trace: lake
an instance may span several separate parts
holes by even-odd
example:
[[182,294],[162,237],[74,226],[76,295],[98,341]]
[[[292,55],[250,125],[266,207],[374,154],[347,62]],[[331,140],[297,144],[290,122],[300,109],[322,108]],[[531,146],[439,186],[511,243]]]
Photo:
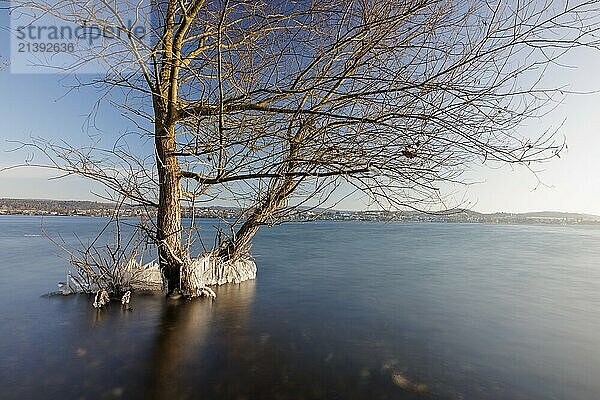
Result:
[[[65,280],[68,264],[58,249],[40,234],[40,217],[0,216],[0,399],[519,399],[600,399],[600,226],[512,226],[506,225],[349,222],[323,222],[283,225],[260,230],[252,250],[259,270],[256,281],[217,287],[217,300],[168,301],[161,295],[132,295],[132,311],[124,311],[115,303],[97,312],[88,296],[40,296],[56,289],[56,282]],[[91,239],[107,220],[87,217],[44,217],[44,225],[51,236],[61,234],[67,242]],[[203,230],[219,222],[203,221]]]

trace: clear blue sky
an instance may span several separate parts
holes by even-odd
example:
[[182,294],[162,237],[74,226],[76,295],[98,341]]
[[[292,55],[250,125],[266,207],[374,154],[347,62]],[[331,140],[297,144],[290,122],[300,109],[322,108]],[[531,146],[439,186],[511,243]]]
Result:
[[[471,181],[481,182],[468,187],[446,188],[450,191],[457,191],[456,201],[466,200],[474,210],[485,212],[496,211],[520,212],[535,210],[549,210],[582,212],[600,214],[600,131],[600,94],[569,96],[552,114],[540,120],[529,121],[522,129],[525,134],[538,132],[566,121],[560,132],[567,137],[568,150],[560,158],[538,167],[543,185],[538,184],[537,178],[523,168],[504,167],[498,168],[476,166],[467,173]],[[110,108],[100,110],[97,120],[99,130],[86,128],[86,119],[97,99],[97,93],[89,89],[65,95],[66,91],[60,75],[25,75],[11,74],[8,68],[0,71],[0,108],[2,112],[0,120],[0,168],[24,161],[29,155],[23,152],[8,152],[14,146],[9,140],[25,140],[30,136],[61,138],[75,144],[88,143],[90,134],[110,139],[133,126]],[[95,199],[91,192],[99,188],[80,179],[48,180],[52,174],[47,171],[31,169],[20,169],[0,174],[0,197],[72,199]],[[600,90],[600,51],[580,50],[563,60],[578,68],[554,70],[548,73],[546,80],[559,83],[568,83],[573,90]],[[6,12],[0,10],[0,56],[10,58],[9,33],[6,28],[10,23]],[[361,198],[351,198],[341,203],[338,208],[359,209],[365,207]]]

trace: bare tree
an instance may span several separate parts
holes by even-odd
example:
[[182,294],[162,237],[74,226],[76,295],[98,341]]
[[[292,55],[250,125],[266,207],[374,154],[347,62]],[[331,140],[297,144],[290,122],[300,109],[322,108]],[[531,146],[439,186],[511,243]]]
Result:
[[340,186],[362,192],[382,208],[426,208],[440,200],[439,185],[443,182],[462,182],[461,173],[472,163],[498,162],[528,165],[553,158],[564,146],[552,130],[522,137],[519,127],[527,119],[541,116],[560,100],[563,88],[546,85],[542,74],[574,46],[594,46],[598,20],[598,1],[550,1],[360,0],[266,1],[157,0],[149,5],[124,1],[121,7],[152,18],[152,34],[140,39],[122,19],[118,2],[62,0],[54,4],[38,1],[22,5],[72,22],[85,21],[103,29],[117,29],[128,33],[118,38],[119,47],[93,46],[87,58],[106,61],[109,73],[89,83],[122,93],[120,105],[139,125],[141,133],[154,141],[154,155],[138,155],[125,146],[81,149],[45,141],[29,142],[47,155],[53,168],[100,181],[112,192],[157,214],[153,236],[159,248],[160,262],[171,292],[181,288],[182,275],[193,262],[182,238],[182,207],[221,201],[235,202],[243,211],[241,219],[212,251],[216,280],[248,256],[252,239],[260,226],[282,220],[287,214],[334,203]]

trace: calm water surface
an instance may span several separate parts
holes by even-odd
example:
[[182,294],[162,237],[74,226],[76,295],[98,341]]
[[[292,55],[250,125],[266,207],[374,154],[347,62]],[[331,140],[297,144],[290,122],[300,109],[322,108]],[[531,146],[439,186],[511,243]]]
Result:
[[[260,270],[256,281],[219,287],[217,301],[168,302],[160,295],[133,296],[133,311],[122,311],[117,304],[98,312],[92,309],[88,296],[39,297],[65,278],[66,261],[56,256],[60,252],[40,234],[40,217],[1,216],[0,227],[0,399],[484,399],[599,399],[600,391],[600,228],[588,227],[332,222],[286,225],[260,231],[253,250]],[[94,236],[105,220],[81,217],[44,218],[47,231],[64,235],[66,241]],[[217,222],[206,221],[206,229]]]

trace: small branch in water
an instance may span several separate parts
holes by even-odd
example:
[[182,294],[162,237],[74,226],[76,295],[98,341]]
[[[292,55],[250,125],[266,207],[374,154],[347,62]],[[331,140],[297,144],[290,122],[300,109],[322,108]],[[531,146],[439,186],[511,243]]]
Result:
[[130,302],[131,296],[131,291],[129,290],[122,296],[121,300],[122,308],[125,310],[131,310]]
[[110,299],[107,291],[105,290],[99,290],[96,294],[93,305],[93,307],[98,309],[104,306],[109,303]]

